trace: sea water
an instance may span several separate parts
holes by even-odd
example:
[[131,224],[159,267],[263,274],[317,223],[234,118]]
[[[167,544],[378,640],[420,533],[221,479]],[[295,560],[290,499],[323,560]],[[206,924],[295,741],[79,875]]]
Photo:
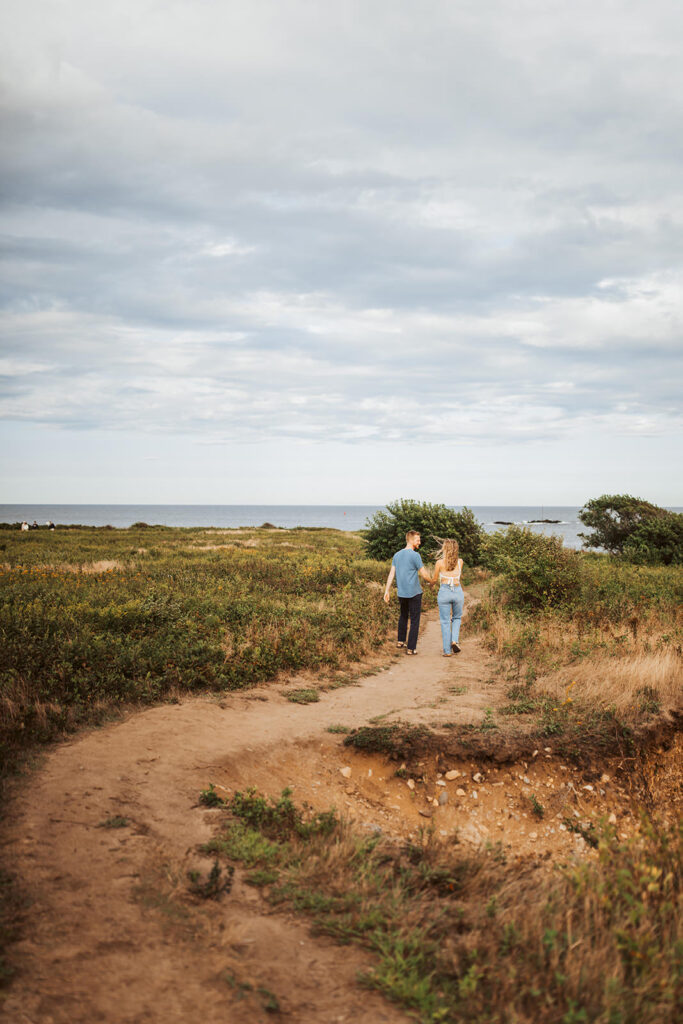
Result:
[[[177,527],[205,527],[228,528],[260,526],[265,523],[284,528],[303,527],[331,528],[350,531],[364,529],[369,518],[385,507],[374,505],[111,505],[0,504],[0,522],[38,522],[42,527],[48,520],[65,525],[111,526],[125,528],[139,522]],[[584,528],[578,518],[579,506],[471,506],[473,513],[487,532],[505,529],[504,522],[527,526],[536,533],[559,536],[568,547],[579,548],[583,542],[578,535]],[[541,519],[558,520],[552,523],[532,522]],[[452,506],[457,512],[463,506]]]

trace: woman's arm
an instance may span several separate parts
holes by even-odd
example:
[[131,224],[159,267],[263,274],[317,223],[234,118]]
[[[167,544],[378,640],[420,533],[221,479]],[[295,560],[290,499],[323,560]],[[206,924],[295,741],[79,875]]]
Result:
[[386,583],[384,597],[384,601],[388,603],[390,598],[390,591],[395,575],[395,566],[392,565],[391,569],[388,575]]

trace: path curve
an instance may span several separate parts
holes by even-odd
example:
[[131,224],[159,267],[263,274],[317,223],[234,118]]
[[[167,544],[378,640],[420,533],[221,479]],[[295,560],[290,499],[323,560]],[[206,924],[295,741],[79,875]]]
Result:
[[[266,913],[259,894],[238,882],[218,912],[186,911],[182,898],[188,860],[214,830],[215,814],[197,805],[197,797],[211,777],[231,764],[264,763],[289,744],[339,745],[327,730],[329,725],[361,726],[373,719],[434,722],[435,716],[482,717],[482,680],[490,670],[489,659],[476,639],[468,641],[459,657],[441,658],[439,622],[428,615],[417,658],[402,657],[355,685],[323,693],[319,703],[302,706],[289,702],[271,686],[215,699],[195,698],[134,713],[123,721],[85,733],[56,747],[25,789],[16,796],[3,842],[5,859],[21,879],[31,901],[17,953],[19,972],[4,1001],[3,1012],[10,1024],[148,1024],[251,1022],[269,1018],[255,994],[259,988],[275,993],[282,1007],[300,1024],[345,1021],[369,1024],[402,1022],[409,1018],[378,995],[357,988],[355,972],[371,963],[365,953],[309,936],[306,924],[294,918]],[[130,829],[100,827],[115,814],[130,818]],[[467,698],[444,698],[455,681],[469,685]],[[245,976],[252,980],[250,990],[238,987]]]

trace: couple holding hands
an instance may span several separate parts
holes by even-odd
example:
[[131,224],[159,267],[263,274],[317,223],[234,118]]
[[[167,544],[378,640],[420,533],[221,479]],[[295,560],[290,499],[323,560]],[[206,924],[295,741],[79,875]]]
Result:
[[[438,604],[443,644],[443,657],[449,657],[460,652],[459,634],[464,601],[464,594],[460,583],[463,561],[459,557],[459,546],[457,540],[447,539],[442,542],[432,576],[424,567],[418,551],[421,541],[419,531],[409,531],[406,535],[406,547],[395,554],[385,587],[384,599],[388,604],[392,582],[396,578],[400,610],[397,647],[404,648],[407,655],[415,655],[421,611],[422,591],[419,581],[420,575],[430,585],[439,580]],[[410,630],[408,634],[408,620],[410,620]]]

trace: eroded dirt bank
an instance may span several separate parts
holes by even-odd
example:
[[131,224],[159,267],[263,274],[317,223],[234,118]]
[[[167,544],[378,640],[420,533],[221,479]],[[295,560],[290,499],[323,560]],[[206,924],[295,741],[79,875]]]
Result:
[[[549,859],[591,854],[582,833],[597,815],[614,815],[616,828],[628,836],[638,824],[625,766],[607,763],[591,774],[556,757],[551,742],[513,765],[429,755],[404,767],[381,756],[352,753],[328,727],[361,727],[370,721],[438,724],[477,722],[504,699],[505,684],[497,678],[492,661],[476,638],[467,641],[459,658],[441,659],[438,623],[428,621],[417,658],[401,658],[353,686],[326,692],[317,704],[296,706],[271,689],[156,707],[57,747],[26,789],[17,794],[3,841],[4,859],[20,877],[30,899],[14,958],[19,974],[4,996],[3,1018],[14,1024],[259,1021],[268,1019],[275,1006],[296,1022],[397,1022],[410,1019],[379,996],[357,988],[356,972],[371,962],[361,952],[310,936],[305,922],[271,912],[259,894],[242,883],[239,870],[232,891],[218,904],[196,904],[187,895],[187,870],[205,867],[196,847],[211,837],[217,815],[198,804],[198,793],[212,783],[229,791],[254,785],[271,795],[290,785],[295,800],[321,809],[334,805],[364,826],[397,836],[417,835],[426,825],[461,843],[499,842],[515,856]],[[649,792],[657,792],[657,777],[670,779],[675,756],[662,750],[650,763]],[[673,812],[680,811],[675,786],[665,796]],[[121,827],[105,827],[118,819],[127,820]]]

